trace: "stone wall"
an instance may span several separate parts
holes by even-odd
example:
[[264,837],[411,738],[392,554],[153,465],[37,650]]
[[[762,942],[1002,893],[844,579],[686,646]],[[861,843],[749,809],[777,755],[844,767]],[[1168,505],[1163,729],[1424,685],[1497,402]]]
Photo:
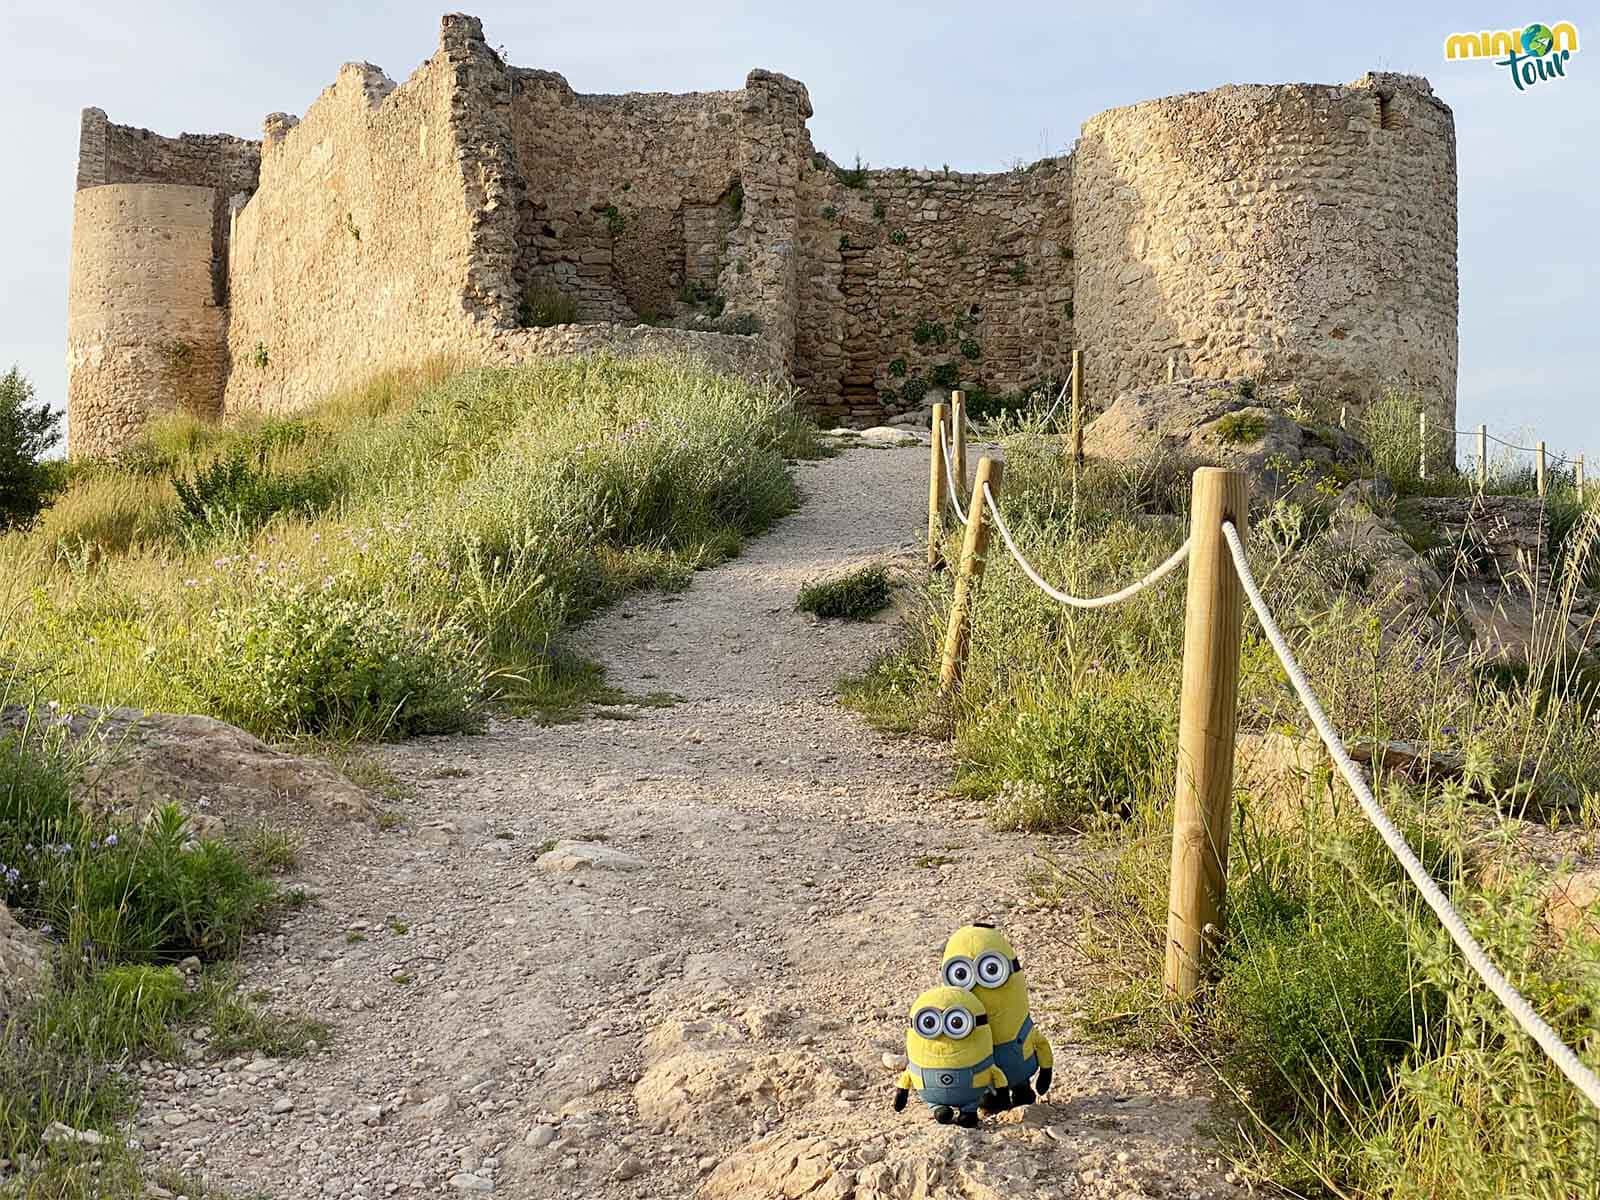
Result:
[[228,411],[290,411],[387,367],[461,352],[471,340],[473,320],[503,318],[516,301],[499,270],[486,277],[471,277],[475,240],[492,245],[495,226],[475,220],[483,197],[468,197],[468,179],[485,187],[481,171],[464,174],[455,106],[463,86],[471,86],[472,62],[455,62],[446,46],[400,87],[369,63],[347,64],[300,120],[278,114],[268,119],[259,190],[235,218],[229,339],[234,364],[225,396]]
[[518,70],[511,107],[513,139],[528,198],[522,236],[528,278],[534,286],[553,290],[574,302],[582,321],[631,321],[671,314],[690,279],[715,292],[729,232],[736,222],[740,93],[577,95],[560,75],[546,71]]
[[1016,171],[990,175],[908,170],[843,171],[820,155],[802,180],[801,225],[805,271],[794,373],[814,406],[831,418],[856,424],[915,409],[958,384],[973,393],[1012,394],[1068,375],[1073,336],[1071,159],[1048,159]]
[[[1347,86],[1232,87],[1118,109],[1089,120],[1072,155],[993,175],[921,170],[844,171],[811,145],[806,87],[782,75],[755,69],[737,91],[581,96],[557,73],[511,67],[487,43],[477,18],[444,16],[438,52],[398,86],[370,63],[348,64],[304,116],[269,115],[262,144],[224,136],[163,138],[84,111],[79,196],[112,186],[198,185],[208,190],[212,312],[190,302],[195,230],[170,197],[87,204],[74,261],[72,452],[114,450],[150,412],[178,405],[207,410],[224,375],[226,409],[290,411],[383,369],[431,357],[500,361],[577,346],[693,344],[789,373],[821,417],[860,425],[921,408],[954,386],[1005,398],[1065,379],[1074,347],[1083,349],[1090,403],[1164,379],[1169,355],[1183,377],[1258,377],[1357,405],[1390,379],[1424,393],[1444,420],[1453,419],[1456,360],[1455,158],[1451,114],[1421,79],[1380,74]],[[146,284],[111,232],[121,220],[144,232],[175,221],[173,245],[150,259]],[[180,387],[157,388],[151,354],[180,337],[198,353]],[[758,329],[759,347],[638,332],[638,323],[704,330]],[[185,297],[170,321],[154,316],[175,289]],[[580,328],[534,329],[571,313]],[[226,353],[208,350],[224,324]]]
[[103,110],[90,107],[81,112],[77,189],[116,183],[175,184],[213,188],[213,282],[217,304],[226,303],[227,241],[231,198],[255,191],[259,178],[260,143],[228,135],[181,134],[178,138],[161,136],[145,129],[111,123]]
[[178,410],[219,417],[226,370],[225,312],[216,302],[212,277],[214,189],[164,184],[112,184],[86,188],[76,193],[68,306],[69,443],[75,456],[110,454],[136,433],[151,415]]
[[1165,379],[1167,356],[1176,355],[1179,374],[1221,378],[1245,375],[1298,383],[1303,390],[1358,404],[1391,379],[1422,392],[1442,417],[1453,422],[1457,362],[1456,167],[1452,116],[1423,79],[1371,74],[1351,86],[1233,86],[1111,110],[1087,121],[1073,156],[1077,331],[1085,347],[1087,396],[1103,406],[1120,390]]

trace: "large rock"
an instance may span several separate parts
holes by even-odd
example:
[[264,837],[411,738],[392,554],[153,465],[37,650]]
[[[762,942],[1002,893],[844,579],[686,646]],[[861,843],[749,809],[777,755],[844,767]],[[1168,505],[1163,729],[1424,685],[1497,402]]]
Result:
[[44,986],[48,974],[48,944],[42,936],[21,926],[11,915],[4,904],[0,902],[0,1027],[4,1026],[9,1015],[21,1007]]
[[1380,510],[1393,508],[1393,492],[1383,480],[1356,480],[1343,489],[1329,516],[1328,537],[1333,545],[1365,563],[1370,573],[1366,590],[1386,604],[1395,620],[1429,604],[1445,586],[1441,577],[1430,561],[1412,546],[1394,519],[1380,515]]
[[1547,888],[1544,916],[1547,925],[1558,934],[1566,935],[1578,930],[1589,938],[1600,937],[1600,869],[1588,869],[1555,878]]
[[[336,820],[366,819],[377,812],[371,797],[325,761],[276,750],[254,736],[224,722],[200,715],[150,713],[119,707],[107,710],[82,709],[54,718],[54,725],[87,761],[79,779],[80,800],[104,811],[139,822],[153,808],[173,801],[192,815],[227,822],[282,818],[288,810]],[[23,728],[28,720],[23,709],[0,709],[0,727]]]
[[1347,477],[1363,458],[1362,443],[1338,428],[1299,422],[1266,397],[1259,397],[1239,381],[1188,379],[1125,392],[1084,428],[1085,451],[1091,456],[1133,463],[1156,457],[1179,457],[1201,465],[1231,466],[1249,472],[1255,495],[1280,496],[1300,489],[1328,473]]

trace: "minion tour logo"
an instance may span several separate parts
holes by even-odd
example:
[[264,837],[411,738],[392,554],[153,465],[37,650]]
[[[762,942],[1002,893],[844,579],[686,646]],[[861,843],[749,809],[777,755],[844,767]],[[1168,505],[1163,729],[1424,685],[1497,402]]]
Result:
[[1445,43],[1445,59],[1450,61],[1488,57],[1497,66],[1508,68],[1516,90],[1523,91],[1539,82],[1565,77],[1568,60],[1579,48],[1578,31],[1572,23],[1563,21],[1551,26],[1536,22],[1522,28],[1496,32],[1456,33],[1448,36]]

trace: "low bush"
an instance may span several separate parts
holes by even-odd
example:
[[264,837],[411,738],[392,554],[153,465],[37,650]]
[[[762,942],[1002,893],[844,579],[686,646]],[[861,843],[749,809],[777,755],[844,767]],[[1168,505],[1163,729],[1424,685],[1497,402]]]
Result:
[[253,458],[243,446],[236,446],[226,455],[196,469],[192,477],[172,476],[171,481],[177,501],[177,522],[180,529],[197,540],[218,536],[241,538],[255,531],[280,512],[311,516],[330,506],[341,492],[341,482],[320,471],[294,472],[271,472],[266,465],[270,449],[264,445]]
[[892,588],[887,567],[882,564],[870,564],[834,578],[808,582],[802,586],[796,604],[797,610],[812,613],[823,618],[866,619],[888,606],[892,598]]
[[225,720],[250,725],[268,737],[287,738],[337,729],[359,738],[392,738],[475,728],[485,679],[468,636],[449,625],[426,626],[407,619],[402,609],[374,601],[345,579],[314,585],[270,578],[248,605],[218,617],[205,658],[201,686],[210,686],[211,709]]
[[1256,410],[1243,410],[1229,413],[1218,420],[1215,426],[1216,434],[1223,442],[1233,444],[1250,444],[1261,440],[1266,431],[1266,418],[1264,413]]

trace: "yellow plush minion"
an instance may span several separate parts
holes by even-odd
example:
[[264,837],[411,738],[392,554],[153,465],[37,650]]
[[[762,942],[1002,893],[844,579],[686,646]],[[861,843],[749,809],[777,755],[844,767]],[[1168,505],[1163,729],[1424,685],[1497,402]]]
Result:
[[921,994],[912,1005],[906,1040],[908,1067],[898,1078],[894,1101],[895,1111],[903,1111],[909,1090],[914,1090],[933,1110],[936,1121],[970,1127],[977,1126],[980,1101],[990,1092],[1006,1093],[1007,1077],[995,1063],[994,1049],[984,1005],[971,993],[955,987],[937,987]]
[[941,976],[946,986],[968,991],[978,998],[989,1017],[989,1031],[993,1041],[995,1062],[1009,1082],[1009,1094],[1003,1088],[983,1098],[982,1107],[989,1112],[1032,1103],[1036,1097],[1030,1081],[1037,1071],[1038,1093],[1047,1093],[1052,1081],[1053,1053],[1047,1038],[1035,1026],[1030,1014],[1026,982],[1018,956],[1006,937],[989,924],[973,924],[957,930],[949,939],[943,951]]

